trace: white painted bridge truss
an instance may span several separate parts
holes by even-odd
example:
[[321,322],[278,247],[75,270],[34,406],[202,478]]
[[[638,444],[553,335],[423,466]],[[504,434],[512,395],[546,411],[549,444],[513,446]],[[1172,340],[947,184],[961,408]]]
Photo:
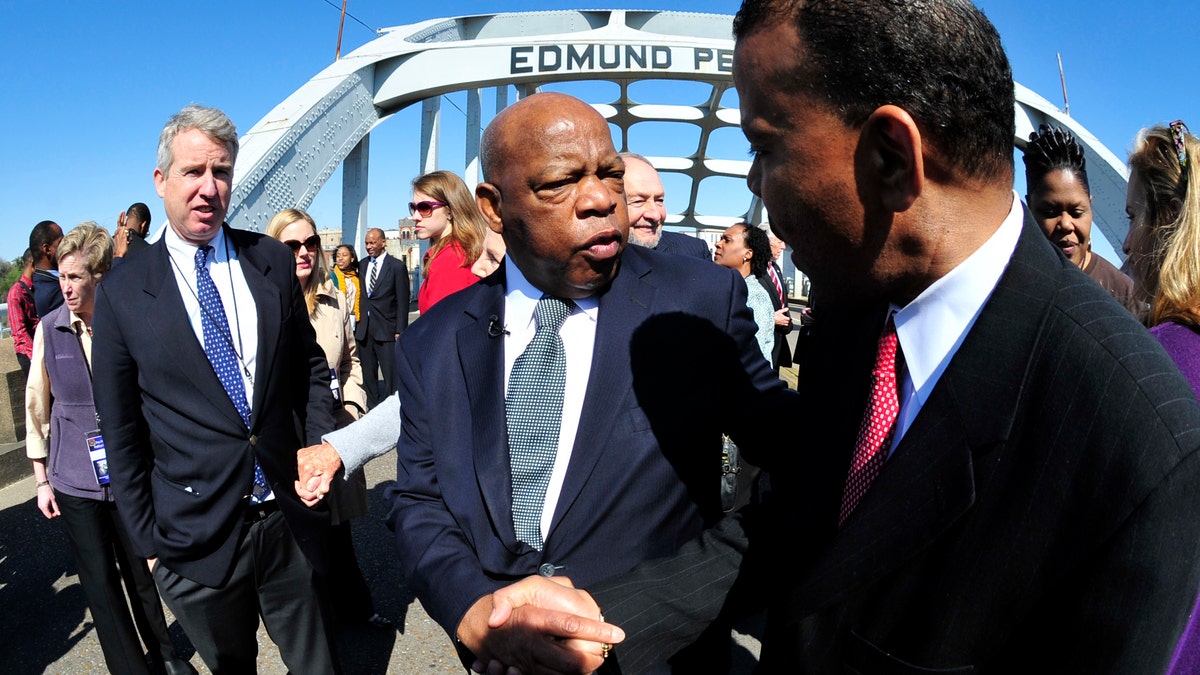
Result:
[[[732,16],[636,10],[559,11],[497,14],[438,19],[381,30],[381,36],[327,67],[272,110],[241,139],[229,220],[233,226],[262,231],[273,214],[284,208],[307,208],[325,183],[342,165],[342,241],[358,243],[366,229],[370,131],[400,110],[421,102],[421,164],[413,174],[436,169],[441,128],[442,95],[466,92],[465,179],[470,186],[479,181],[479,145],[485,89],[499,111],[510,103],[510,85],[519,97],[563,83],[593,81],[616,83],[598,91],[620,91],[613,100],[588,100],[610,122],[618,148],[646,154],[663,175],[674,200],[678,185],[691,185],[685,209],[669,216],[668,225],[686,231],[722,229],[738,221],[760,222],[770,217],[744,186],[731,198],[699,200],[703,192],[718,184],[727,191],[733,177],[743,182],[750,165],[742,147],[740,157],[722,156],[709,147],[716,131],[738,128],[740,118],[732,85]],[[1067,127],[1084,143],[1095,204],[1095,228],[1119,251],[1127,227],[1123,217],[1127,172],[1125,166],[1087,130],[1019,83],[1016,87],[1016,147],[1042,122]],[[630,130],[647,122],[657,130],[663,124],[679,125],[699,141],[691,154],[657,155],[629,145]],[[690,81],[707,95],[686,103],[641,103],[630,96],[631,85],[650,80]],[[697,202],[702,201],[712,212],[699,212]]]

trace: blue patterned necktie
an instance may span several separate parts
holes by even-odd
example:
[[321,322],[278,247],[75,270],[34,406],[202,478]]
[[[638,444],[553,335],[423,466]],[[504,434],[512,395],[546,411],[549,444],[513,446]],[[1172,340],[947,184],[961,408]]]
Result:
[[566,374],[565,348],[558,332],[575,305],[570,301],[544,295],[538,302],[534,313],[536,324],[535,334],[525,351],[516,359],[510,374],[506,400],[506,411],[513,499],[513,520],[517,538],[540,551],[543,545],[540,524],[547,487],[558,449]]
[[[245,386],[240,370],[240,360],[233,347],[232,336],[224,308],[218,291],[210,275],[208,267],[208,256],[212,251],[212,246],[198,247],[195,257],[197,296],[201,311],[201,319],[205,353],[225,391],[249,429],[251,412],[246,395]],[[254,488],[251,495],[251,503],[260,503],[272,495],[259,463],[255,459],[254,472]]]

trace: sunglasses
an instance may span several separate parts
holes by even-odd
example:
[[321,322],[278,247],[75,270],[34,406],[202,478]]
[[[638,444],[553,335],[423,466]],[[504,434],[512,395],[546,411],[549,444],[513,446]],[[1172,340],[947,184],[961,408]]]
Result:
[[282,243],[288,246],[293,253],[298,252],[302,245],[304,247],[310,252],[315,252],[320,248],[321,240],[319,235],[313,235],[302,242],[294,240],[287,240]]
[[417,203],[410,202],[408,206],[410,214],[418,213],[424,218],[430,216],[434,209],[447,206],[446,203],[438,201],[422,201]]

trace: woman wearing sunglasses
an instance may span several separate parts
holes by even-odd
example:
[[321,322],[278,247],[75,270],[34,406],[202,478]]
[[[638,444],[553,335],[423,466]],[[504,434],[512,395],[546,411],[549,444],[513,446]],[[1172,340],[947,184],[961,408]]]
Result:
[[[286,244],[294,252],[297,277],[304,293],[310,320],[329,366],[335,402],[334,416],[338,427],[346,426],[361,416],[366,408],[366,393],[351,324],[352,311],[346,298],[331,282],[314,221],[306,212],[296,209],[287,209],[275,215],[268,225],[266,234]],[[340,622],[352,624],[366,623],[383,629],[391,623],[376,613],[353,548],[349,520],[367,514],[366,478],[361,469],[338,483],[328,499],[332,520],[329,543],[330,565],[326,577],[328,597]]]
[[413,181],[413,201],[408,205],[418,238],[431,240],[431,245],[422,262],[423,281],[418,294],[418,309],[422,315],[441,299],[468,286],[478,279],[470,270],[483,249],[486,226],[466,185],[457,175],[447,171],[435,171],[419,177]]

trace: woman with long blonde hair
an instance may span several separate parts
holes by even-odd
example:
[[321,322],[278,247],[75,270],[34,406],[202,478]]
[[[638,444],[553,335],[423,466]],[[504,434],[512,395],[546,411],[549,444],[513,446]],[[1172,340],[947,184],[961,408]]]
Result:
[[1131,225],[1123,248],[1128,255],[1138,298],[1149,307],[1146,323],[1176,362],[1195,390],[1200,394],[1200,142],[1181,121],[1145,129],[1139,134],[1129,160],[1131,169],[1126,206]]
[[[1169,125],[1143,129],[1139,134],[1129,159],[1130,175],[1127,192],[1126,211],[1131,222],[1123,249],[1128,255],[1139,299],[1150,306],[1145,322],[1200,397],[1200,142],[1180,120]],[[1176,647],[1168,674],[1177,675],[1200,672],[1200,604],[1197,604]],[[1180,588],[1181,592],[1196,594],[1196,588]]]
[[472,273],[471,268],[482,252],[487,226],[479,212],[472,194],[460,177],[448,171],[433,171],[413,180],[413,201],[408,205],[418,238],[433,241],[422,263],[423,282],[418,293],[418,309],[423,314],[441,299],[474,283],[479,278]]
[[[329,367],[335,402],[334,418],[339,428],[347,425],[360,417],[366,409],[366,393],[351,324],[352,310],[345,296],[330,279],[315,222],[307,213],[298,209],[287,209],[276,214],[268,225],[266,234],[285,243],[295,255],[296,275],[303,290],[311,322]],[[390,626],[390,621],[377,614],[354,551],[349,520],[367,514],[366,478],[361,469],[338,481],[329,501],[332,520],[329,541],[330,564],[326,580],[326,592],[339,620],[346,623],[364,623],[382,628]]]

